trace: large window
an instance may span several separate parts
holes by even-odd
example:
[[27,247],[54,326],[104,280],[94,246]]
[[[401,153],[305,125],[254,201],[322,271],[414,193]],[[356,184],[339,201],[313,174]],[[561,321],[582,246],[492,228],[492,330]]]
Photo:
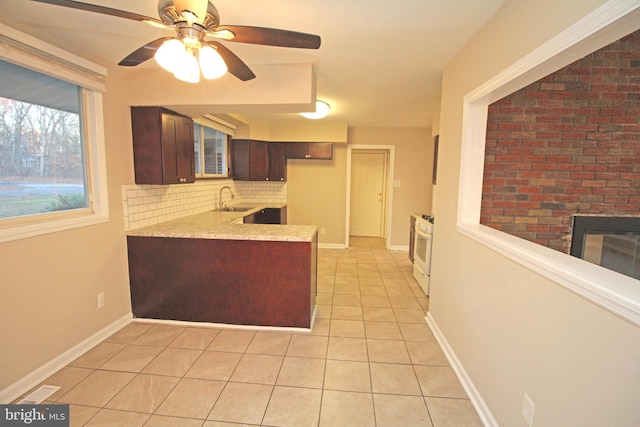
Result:
[[202,178],[228,177],[228,147],[229,135],[219,130],[213,128],[201,123],[196,122],[194,125],[194,146],[195,154],[196,176]]
[[79,86],[0,60],[0,218],[20,217],[69,210],[89,208],[85,166],[84,138],[82,128],[82,105],[81,90]]
[[8,241],[100,223],[108,221],[108,211],[102,97],[105,87],[106,69],[61,49],[0,24],[0,40],[2,44],[0,51],[0,242]]

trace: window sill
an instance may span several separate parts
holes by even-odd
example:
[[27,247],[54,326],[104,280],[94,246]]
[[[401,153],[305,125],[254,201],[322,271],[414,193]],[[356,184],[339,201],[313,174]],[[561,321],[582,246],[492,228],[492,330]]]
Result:
[[62,231],[108,222],[110,216],[103,214],[93,214],[85,216],[59,219],[19,226],[15,226],[3,229],[0,229],[0,243],[23,239]]
[[574,293],[598,305],[635,325],[640,327],[640,281],[596,265],[583,260],[507,234],[479,224],[470,224],[458,223],[457,230],[462,234],[484,245],[514,261],[551,280]]
[[196,181],[201,180],[220,180],[224,179],[228,180],[233,178],[232,177],[225,175],[196,175]]

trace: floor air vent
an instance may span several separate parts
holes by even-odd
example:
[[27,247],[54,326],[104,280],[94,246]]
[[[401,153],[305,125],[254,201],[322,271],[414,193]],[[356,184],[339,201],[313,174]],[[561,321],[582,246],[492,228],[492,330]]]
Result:
[[18,402],[18,404],[39,404],[61,388],[60,386],[44,385],[35,390]]

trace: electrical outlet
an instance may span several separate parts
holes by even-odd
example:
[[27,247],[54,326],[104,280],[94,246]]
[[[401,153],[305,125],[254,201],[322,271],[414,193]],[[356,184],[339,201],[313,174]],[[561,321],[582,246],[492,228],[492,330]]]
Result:
[[103,292],[97,294],[97,298],[98,308],[103,308],[105,305],[105,297]]
[[326,232],[326,231],[325,227],[321,227],[320,230],[320,234],[325,234]]
[[535,407],[535,405],[529,396],[525,392],[522,408],[522,412],[521,414],[524,419],[529,427],[532,427]]

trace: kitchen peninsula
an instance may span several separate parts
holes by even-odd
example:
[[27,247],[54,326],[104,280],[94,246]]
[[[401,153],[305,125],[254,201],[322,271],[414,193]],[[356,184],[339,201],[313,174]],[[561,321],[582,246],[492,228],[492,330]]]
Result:
[[264,206],[255,206],[243,212],[211,211],[129,231],[127,237],[132,306],[134,317],[143,318],[258,326],[288,327],[309,329],[312,325],[317,289],[317,226],[257,224],[241,224],[242,219],[262,210]]

